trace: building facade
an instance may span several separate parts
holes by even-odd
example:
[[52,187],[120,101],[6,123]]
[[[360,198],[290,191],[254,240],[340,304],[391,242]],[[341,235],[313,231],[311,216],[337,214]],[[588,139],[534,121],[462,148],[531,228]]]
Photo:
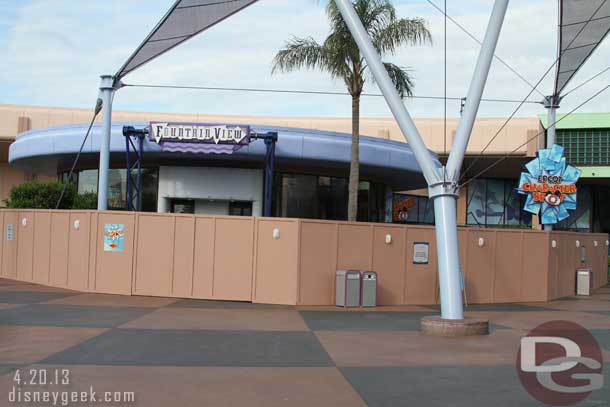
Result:
[[[109,209],[126,209],[125,143],[121,131],[124,124],[142,128],[153,122],[196,123],[245,123],[257,132],[275,132],[279,135],[271,205],[272,216],[339,220],[346,219],[347,188],[351,118],[291,118],[202,115],[183,115],[116,111],[114,117],[109,198]],[[141,210],[148,211],[241,215],[261,215],[264,202],[264,143],[257,141],[232,155],[191,155],[163,153],[150,139],[145,146]],[[540,228],[538,217],[522,210],[524,197],[516,192],[519,176],[525,164],[535,158],[537,150],[544,147],[546,122],[541,118],[513,118],[481,155],[490,138],[498,132],[506,119],[480,119],[476,122],[465,160],[463,182],[458,203],[458,222],[465,226],[516,228]],[[6,199],[11,186],[33,178],[64,179],[82,140],[91,112],[86,110],[4,105],[0,109],[0,200]],[[434,223],[434,213],[419,168],[393,119],[362,118],[361,176],[358,219],[362,221],[429,224]],[[607,204],[610,193],[610,114],[574,114],[558,123],[557,143],[565,147],[567,161],[584,171],[579,185],[577,210],[556,227],[561,230],[610,232],[610,212]],[[447,137],[442,136],[446,123],[441,119],[419,119],[416,123],[427,145],[444,162],[457,128],[457,119],[447,119]],[[95,127],[74,176],[79,192],[96,192],[98,131]]]

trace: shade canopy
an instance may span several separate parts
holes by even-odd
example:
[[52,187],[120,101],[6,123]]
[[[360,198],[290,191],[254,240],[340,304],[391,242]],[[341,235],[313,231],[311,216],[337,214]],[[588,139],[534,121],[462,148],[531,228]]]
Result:
[[559,0],[559,56],[556,74],[554,95],[559,96],[566,86],[597,48],[609,32],[610,28],[610,0]]
[[151,32],[115,75],[115,79],[119,79],[157,57],[245,8],[258,0],[177,0],[162,19]]

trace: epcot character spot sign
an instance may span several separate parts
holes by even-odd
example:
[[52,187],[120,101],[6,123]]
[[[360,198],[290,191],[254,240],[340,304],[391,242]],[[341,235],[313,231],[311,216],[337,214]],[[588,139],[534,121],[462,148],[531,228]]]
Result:
[[521,174],[518,191],[521,194],[527,195],[524,210],[540,216],[541,224],[554,224],[571,216],[568,211],[576,209],[577,197],[577,188],[576,184],[581,174],[581,170],[566,164],[563,147],[554,144],[552,148],[539,150],[536,158],[525,165],[527,172]]

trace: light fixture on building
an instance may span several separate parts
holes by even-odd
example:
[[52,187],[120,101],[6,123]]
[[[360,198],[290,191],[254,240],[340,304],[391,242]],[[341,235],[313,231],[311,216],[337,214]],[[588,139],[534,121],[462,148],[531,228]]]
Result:
[[80,226],[80,219],[79,221],[78,219],[74,221],[73,225],[75,230],[79,230]]
[[274,240],[279,240],[280,238],[280,232],[279,228],[274,228],[272,234]]
[[578,240],[577,239],[575,243],[577,248],[579,248],[581,245],[580,241]]
[[485,239],[482,237],[481,236],[478,240],[478,246],[480,247],[484,247],[485,245]]
[[27,218],[23,217],[21,223],[24,228],[27,224]]
[[389,234],[388,233],[385,237],[385,243],[388,245],[392,243],[392,236]]
[[557,242],[556,240],[552,240],[551,244],[552,248],[557,248]]

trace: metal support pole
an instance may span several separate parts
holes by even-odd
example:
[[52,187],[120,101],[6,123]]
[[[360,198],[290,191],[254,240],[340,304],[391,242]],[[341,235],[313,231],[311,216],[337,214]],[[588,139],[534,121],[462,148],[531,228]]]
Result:
[[490,18],[469,89],[464,105],[464,109],[457,129],[454,142],[446,166],[447,170],[447,174],[450,179],[458,180],[464,157],[479,107],[481,98],[483,93],[505,16],[509,0],[496,0]]
[[138,134],[138,151],[137,174],[137,192],[138,194],[136,198],[136,210],[141,212],[142,208],[141,206],[142,188],[142,164],[143,154],[144,134]]
[[124,135],[126,146],[125,150],[126,160],[126,205],[128,211],[134,211],[133,204],[133,190],[131,172],[131,166],[132,168],[130,157],[130,144],[131,140],[129,135],[125,134],[124,130]]
[[100,95],[103,105],[101,134],[98,183],[98,210],[107,210],[107,204],[108,178],[110,156],[111,125],[112,123],[112,105],[114,94],[116,90],[114,83],[114,78],[110,75],[101,75],[100,91]]
[[275,147],[277,139],[277,133],[271,133],[264,137],[264,142],[266,146],[265,173],[264,208],[263,214],[266,218],[272,216],[272,207],[273,185],[275,158]]
[[457,233],[456,211],[458,194],[457,187],[461,166],[476,116],[509,0],[496,0],[464,107],[463,115],[449,159],[446,172],[431,156],[401,99],[350,0],[334,0],[367,63],[391,110],[415,156],[429,185],[430,198],[434,200],[436,223],[437,253],[439,260],[439,281],[441,296],[441,316],[446,319],[463,319],[463,308],[461,298],[460,268]]
[[[544,105],[547,110],[547,127],[546,144],[546,148],[552,148],[556,141],[556,110],[560,107],[559,105],[561,100],[560,97],[554,95],[552,96],[545,97],[544,101]],[[553,225],[543,225],[543,229],[549,231],[553,231]]]

